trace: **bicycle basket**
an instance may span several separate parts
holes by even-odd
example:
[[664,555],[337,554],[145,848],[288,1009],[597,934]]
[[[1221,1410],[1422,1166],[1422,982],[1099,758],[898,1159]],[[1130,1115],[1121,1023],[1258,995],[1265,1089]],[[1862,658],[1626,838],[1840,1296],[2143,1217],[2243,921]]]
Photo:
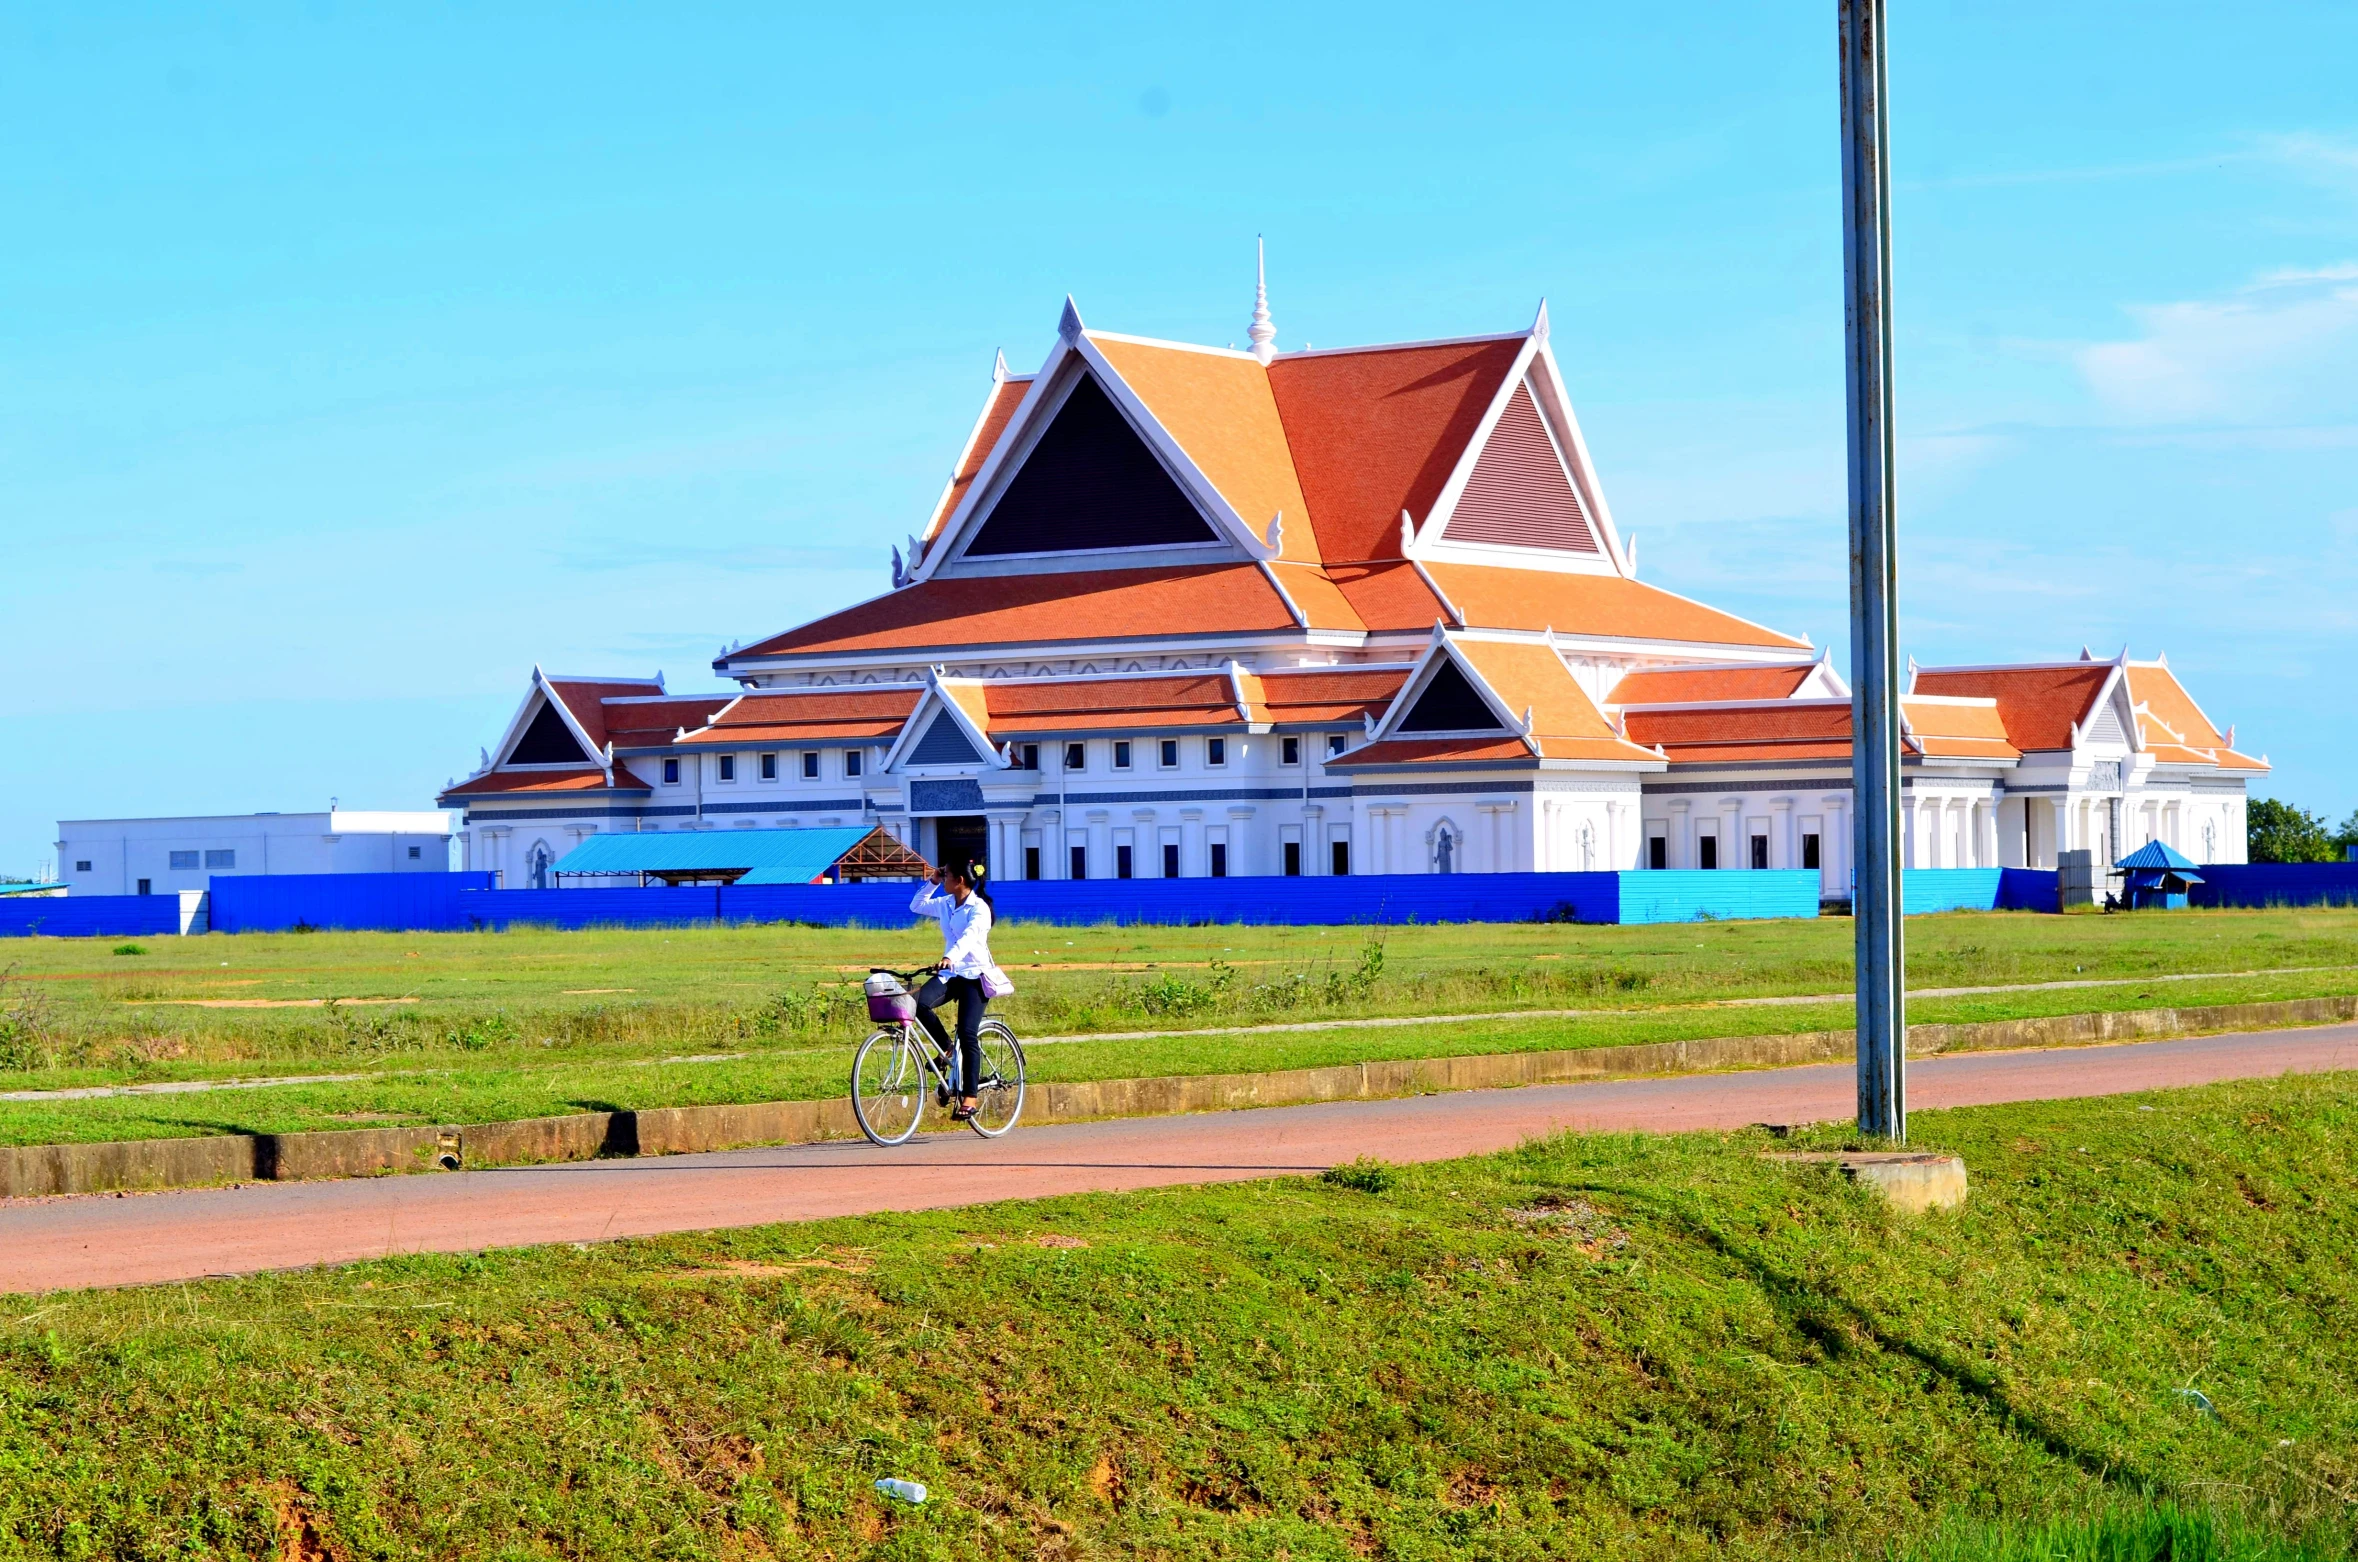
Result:
[[877,972],[868,977],[864,985],[869,1016],[873,1020],[885,1022],[913,1020],[916,1014],[915,1000],[898,978],[889,973]]

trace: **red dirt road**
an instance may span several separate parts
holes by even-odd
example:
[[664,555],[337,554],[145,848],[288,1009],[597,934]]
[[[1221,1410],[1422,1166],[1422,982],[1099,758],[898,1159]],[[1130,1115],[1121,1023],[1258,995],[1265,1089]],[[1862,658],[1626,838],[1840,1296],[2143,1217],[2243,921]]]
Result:
[[[1008,1199],[1309,1173],[1365,1153],[1402,1163],[1491,1152],[1552,1131],[1682,1131],[1848,1119],[1856,1107],[1850,1066],[1827,1066],[1489,1091],[1023,1129],[995,1144],[964,1133],[937,1135],[891,1151],[856,1142],[552,1166],[134,1195],[0,1201],[0,1293],[131,1285],[354,1261],[413,1251],[462,1251],[976,1204]],[[2113,1046],[1937,1057],[1910,1063],[1912,1110],[2104,1095],[2296,1072],[2358,1070],[2358,1024]]]

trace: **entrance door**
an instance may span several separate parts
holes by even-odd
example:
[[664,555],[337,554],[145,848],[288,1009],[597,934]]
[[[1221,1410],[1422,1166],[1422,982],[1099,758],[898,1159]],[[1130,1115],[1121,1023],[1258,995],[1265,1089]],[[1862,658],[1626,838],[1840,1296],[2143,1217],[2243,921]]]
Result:
[[981,860],[989,870],[994,866],[989,861],[989,833],[987,820],[982,816],[946,816],[935,819],[938,858],[936,866],[954,866],[962,868],[969,862]]

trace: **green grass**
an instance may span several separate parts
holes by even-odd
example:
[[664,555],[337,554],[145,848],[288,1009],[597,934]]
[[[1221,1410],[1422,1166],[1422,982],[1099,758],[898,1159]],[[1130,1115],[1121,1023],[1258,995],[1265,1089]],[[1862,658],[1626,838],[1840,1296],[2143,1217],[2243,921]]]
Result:
[[[0,1312],[0,1556],[264,1555],[681,1557],[1898,1558],[2351,1558],[2358,1477],[2358,1076],[1918,1115],[1917,1144],[1964,1153],[1975,1183],[1965,1210],[1907,1222],[1822,1167],[1763,1160],[1760,1135],[1568,1136],[1492,1157],[1418,1167],[495,1254],[399,1260],[246,1280],[18,1300]],[[869,1490],[880,1474],[924,1480],[936,1498],[910,1511]]]
[[[870,961],[916,965],[934,948],[927,932],[759,928],[443,935],[311,934],[159,940],[142,956],[115,958],[98,941],[20,940],[0,996],[0,1090],[37,1090],[276,1075],[365,1073],[353,1082],[192,1095],[0,1104],[0,1145],[510,1118],[585,1110],[814,1097],[838,1092],[863,1020],[856,983]],[[1021,988],[1001,1009],[1025,1035],[1176,1030],[1373,1016],[1432,1016],[1414,1028],[1086,1041],[1037,1049],[1036,1077],[1052,1080],[1279,1069],[1389,1058],[1563,1048],[1840,1028],[1850,1023],[1846,1003],[1728,1007],[1745,999],[1843,992],[1849,984],[1849,922],[1837,920],[1616,928],[1534,924],[1373,928],[1057,928],[1012,922],[997,941]],[[1910,919],[1910,985],[1921,988],[2108,979],[2125,985],[1917,1000],[1911,1017],[1936,1022],[2342,994],[2358,989],[2358,912],[2322,910],[2075,917],[1964,915]],[[309,1008],[202,1008],[178,1000],[282,1003],[327,998],[416,1000]],[[1580,1008],[1579,1017],[1452,1021],[1467,1012]],[[2247,972],[2259,975],[2155,983],[2169,973]],[[726,1053],[729,1061],[681,1064],[664,1059]]]

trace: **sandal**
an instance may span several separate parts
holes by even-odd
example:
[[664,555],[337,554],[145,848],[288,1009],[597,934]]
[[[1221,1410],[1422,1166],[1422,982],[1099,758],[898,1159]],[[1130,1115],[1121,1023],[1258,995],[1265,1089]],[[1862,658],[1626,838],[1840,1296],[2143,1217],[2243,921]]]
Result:
[[962,1102],[956,1107],[950,1113],[953,1122],[970,1122],[979,1112],[979,1102]]

